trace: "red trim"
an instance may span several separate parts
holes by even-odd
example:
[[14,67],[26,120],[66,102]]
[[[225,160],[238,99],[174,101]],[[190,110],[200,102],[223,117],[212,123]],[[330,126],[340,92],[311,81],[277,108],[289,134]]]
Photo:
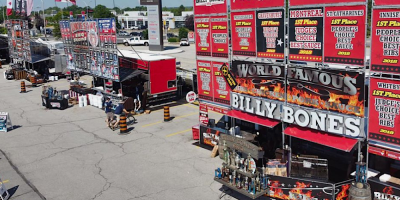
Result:
[[243,112],[235,110],[230,110],[227,115],[231,117],[246,121],[264,126],[271,128],[272,128],[279,124],[281,122],[279,121],[263,117],[258,116]]
[[293,125],[291,125],[285,129],[284,132],[287,135],[298,138],[308,141],[316,143],[333,148],[344,151],[348,152],[352,150],[355,145],[357,144],[358,140],[344,137],[330,134],[324,132],[301,127]]
[[400,153],[395,151],[387,150],[383,148],[370,145],[368,151],[369,153],[385,157],[396,160],[400,160]]

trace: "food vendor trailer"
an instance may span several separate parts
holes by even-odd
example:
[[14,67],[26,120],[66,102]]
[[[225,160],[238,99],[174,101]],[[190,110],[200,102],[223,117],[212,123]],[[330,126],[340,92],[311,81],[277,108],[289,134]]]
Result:
[[120,50],[119,53],[120,77],[120,81],[125,88],[123,88],[124,94],[129,93],[129,84],[129,80],[135,77],[139,77],[144,84],[144,87],[147,92],[147,104],[155,104],[156,102],[173,99],[177,98],[177,85],[176,62],[176,58],[170,57],[171,56],[149,54],[145,53],[138,53],[127,50]]

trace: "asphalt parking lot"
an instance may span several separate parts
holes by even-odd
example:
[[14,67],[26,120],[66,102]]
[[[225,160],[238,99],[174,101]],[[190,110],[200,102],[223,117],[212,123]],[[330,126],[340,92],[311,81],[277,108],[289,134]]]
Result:
[[[210,158],[211,151],[197,146],[192,138],[191,127],[198,122],[198,107],[190,104],[176,104],[171,107],[171,116],[175,118],[170,122],[163,122],[163,110],[154,110],[149,115],[144,114],[136,117],[138,123],[128,126],[130,134],[120,135],[106,127],[104,111],[91,106],[81,108],[77,106],[71,107],[63,111],[57,110],[46,110],[41,104],[41,88],[27,88],[28,93],[20,94],[20,81],[8,81],[0,77],[0,111],[9,112],[15,129],[8,132],[0,132],[0,148],[4,155],[0,152],[0,177],[8,189],[14,188],[13,200],[27,199],[31,200],[42,199],[60,200],[69,199],[79,200],[98,199],[172,199],[219,199],[221,185],[213,181],[214,171],[223,162],[218,158]],[[66,80],[49,83],[58,90],[66,90],[69,86]],[[216,113],[209,113],[215,118],[222,117]],[[228,194],[223,199],[236,199]],[[6,69],[0,69],[1,75]],[[235,198],[244,199],[240,196]]]

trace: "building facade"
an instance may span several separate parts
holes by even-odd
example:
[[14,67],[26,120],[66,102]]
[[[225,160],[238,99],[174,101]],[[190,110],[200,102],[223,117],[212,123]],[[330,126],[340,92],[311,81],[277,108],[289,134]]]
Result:
[[[143,26],[143,25],[147,27],[148,24],[147,11],[126,11],[122,14],[118,15],[118,20],[121,25],[121,28],[126,29],[131,29],[132,27],[139,26],[137,27]],[[193,15],[193,11],[186,11],[182,12],[182,16],[174,16],[173,12],[165,11],[163,13],[162,11],[162,16],[164,27],[165,28],[169,28],[171,29],[184,27],[186,17],[192,15]]]

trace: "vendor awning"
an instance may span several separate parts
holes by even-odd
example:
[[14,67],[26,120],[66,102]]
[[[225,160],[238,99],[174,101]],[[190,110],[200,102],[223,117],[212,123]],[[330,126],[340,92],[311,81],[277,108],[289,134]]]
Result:
[[258,116],[243,112],[235,110],[230,110],[227,115],[231,117],[239,119],[245,121],[261,125],[267,127],[272,128],[279,124],[280,122],[280,121]]
[[33,54],[32,57],[32,61],[30,61],[32,62],[28,61],[30,63],[34,63],[32,64],[42,62],[48,60],[52,59],[51,58],[50,56],[46,56],[38,54]]
[[307,128],[300,127],[295,125],[291,125],[285,129],[284,132],[287,135],[301,139],[319,144],[340,150],[348,152],[350,152],[356,144],[357,144],[358,140],[344,137],[327,133]]
[[119,68],[120,74],[120,82],[123,82],[130,79],[135,77],[141,74],[145,73],[145,71],[143,70],[137,69],[123,68]]

